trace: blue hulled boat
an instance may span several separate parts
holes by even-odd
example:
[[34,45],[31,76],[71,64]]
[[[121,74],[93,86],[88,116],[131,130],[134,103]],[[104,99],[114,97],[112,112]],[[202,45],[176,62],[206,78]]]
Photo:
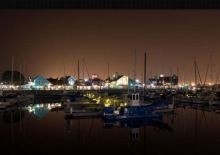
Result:
[[140,97],[138,93],[133,93],[135,94],[131,94],[129,104],[128,102],[128,106],[124,107],[119,107],[121,108],[116,109],[113,107],[105,107],[104,110],[103,115],[104,119],[113,120],[111,121],[118,120],[135,119],[150,118],[159,117],[161,114],[155,111],[163,109],[168,109],[169,107],[168,103],[166,101],[160,100],[162,101],[157,101],[153,103],[147,105],[140,102]]

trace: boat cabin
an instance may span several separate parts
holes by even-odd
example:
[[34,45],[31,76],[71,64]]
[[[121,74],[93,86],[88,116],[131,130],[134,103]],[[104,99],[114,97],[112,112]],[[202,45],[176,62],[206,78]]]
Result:
[[140,106],[140,97],[139,93],[132,93],[129,97],[130,101],[129,102],[129,106]]

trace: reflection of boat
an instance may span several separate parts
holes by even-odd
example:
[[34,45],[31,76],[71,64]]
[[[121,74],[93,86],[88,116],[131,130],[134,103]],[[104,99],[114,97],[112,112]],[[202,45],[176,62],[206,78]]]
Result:
[[20,122],[23,118],[24,120],[25,112],[25,111],[17,107],[11,107],[6,109],[0,113],[2,118],[3,122],[7,124],[11,123]]
[[25,109],[27,109],[29,113],[32,113],[35,117],[40,119],[44,117],[51,111],[55,110],[59,110],[61,108],[61,104],[59,103],[49,103],[45,104],[32,104],[25,107]]
[[97,104],[76,104],[78,103],[73,104],[67,102],[66,101],[64,110],[65,112],[65,118],[83,117],[87,118],[85,117],[95,117],[102,116],[103,112],[102,111],[102,106]]
[[9,102],[0,102],[0,109],[4,109],[11,105],[11,103]]
[[211,105],[220,105],[220,100],[214,99],[212,100],[210,100],[209,103]]
[[97,110],[98,111],[94,110],[72,110],[72,112],[68,113],[65,114],[65,118],[71,118],[78,117],[76,118],[81,117],[86,117],[84,118],[91,117],[98,117],[102,115],[102,112]]
[[[169,107],[169,106],[165,101],[161,100],[154,102],[156,103],[148,104],[141,104],[139,98],[139,94],[137,93],[135,94],[131,94],[130,99],[128,106],[124,107],[120,107],[117,109],[116,109],[113,107],[106,107],[105,106],[103,115],[104,119],[114,119],[118,120],[125,119],[136,119],[154,117],[159,115],[154,111],[158,110],[168,109]],[[151,113],[154,112],[156,113]]]
[[6,96],[0,98],[0,99],[1,102],[5,102],[5,104],[7,103],[11,103],[9,104],[11,105],[19,103],[33,102],[34,96],[33,94],[25,94],[15,93],[13,94],[9,94]]
[[198,98],[194,98],[192,101],[193,104],[203,104],[204,105],[209,103],[209,101],[203,97],[196,97]]
[[209,105],[220,105],[220,91],[216,91],[216,92],[211,94],[210,96]]
[[149,114],[149,117],[136,118],[132,119],[112,120],[108,119],[104,119],[104,127],[110,128],[116,126],[126,127],[131,128],[138,128],[144,126],[153,126],[163,130],[167,130],[171,132],[174,130],[167,124],[163,122],[163,114],[158,112],[156,116],[154,113],[150,114]]

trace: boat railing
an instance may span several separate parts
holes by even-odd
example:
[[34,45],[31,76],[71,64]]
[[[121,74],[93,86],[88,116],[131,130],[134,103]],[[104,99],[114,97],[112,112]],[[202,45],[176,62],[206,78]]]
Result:
[[140,106],[140,97],[139,93],[132,93],[130,97],[130,100],[129,105],[132,106]]

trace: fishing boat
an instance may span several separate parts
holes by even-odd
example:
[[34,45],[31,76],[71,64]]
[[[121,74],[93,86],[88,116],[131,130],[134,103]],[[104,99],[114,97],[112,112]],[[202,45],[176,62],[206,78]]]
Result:
[[139,93],[134,93],[130,95],[128,106],[115,108],[116,107],[110,106],[112,107],[105,107],[103,111],[103,118],[106,119],[117,120],[136,119],[149,118],[154,117],[158,117],[159,114],[155,111],[158,110],[167,109],[169,108],[167,103],[164,101],[163,100],[157,101],[154,103],[149,104],[145,104],[140,102],[140,98]]

